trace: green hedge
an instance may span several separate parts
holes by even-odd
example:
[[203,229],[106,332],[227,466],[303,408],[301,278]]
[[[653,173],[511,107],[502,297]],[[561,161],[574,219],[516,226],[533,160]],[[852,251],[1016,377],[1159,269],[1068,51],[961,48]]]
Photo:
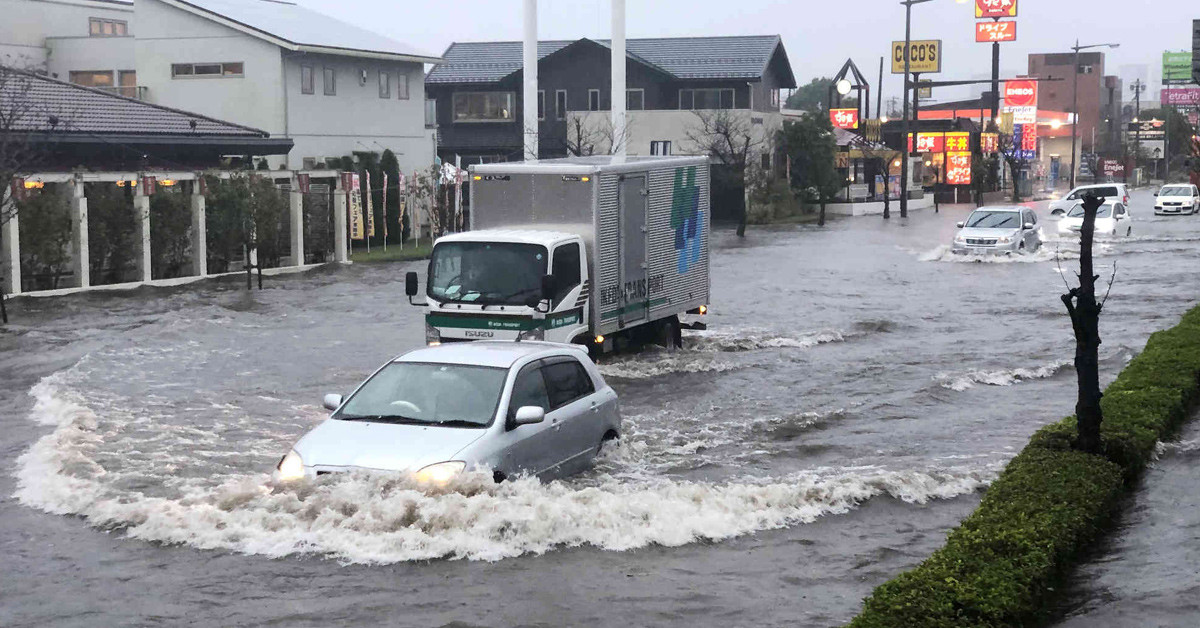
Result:
[[852,628],[905,627],[941,628],[1022,626],[1039,623],[1053,591],[1089,544],[1105,528],[1116,505],[1153,456],[1157,443],[1170,437],[1200,398],[1200,310],[1200,306],[1187,313],[1177,327],[1152,334],[1143,353],[1133,360],[1107,390],[1102,400],[1104,456],[1086,454],[1070,448],[1077,434],[1074,416],[1041,429],[991,486],[978,509],[949,534],[946,545],[914,569],[878,587],[865,601],[862,613],[849,624]]

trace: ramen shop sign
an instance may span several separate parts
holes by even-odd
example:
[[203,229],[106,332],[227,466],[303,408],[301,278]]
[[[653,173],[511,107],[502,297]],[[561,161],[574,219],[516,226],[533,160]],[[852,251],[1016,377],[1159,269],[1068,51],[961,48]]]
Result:
[[835,128],[853,130],[858,128],[859,124],[859,113],[857,109],[830,109],[830,121]]

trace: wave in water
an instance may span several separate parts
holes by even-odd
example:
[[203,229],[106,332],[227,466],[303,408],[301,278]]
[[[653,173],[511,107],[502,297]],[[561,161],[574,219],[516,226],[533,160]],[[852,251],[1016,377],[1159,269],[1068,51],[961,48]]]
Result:
[[636,354],[614,357],[601,361],[598,366],[606,377],[641,379],[674,373],[691,373],[724,372],[742,367],[746,365],[727,358],[733,354],[769,349],[806,349],[825,344],[842,342],[846,340],[842,332],[834,330],[821,331],[797,335],[780,334],[762,330],[744,330],[740,331],[710,331],[690,333],[684,336],[684,348],[680,350],[649,349]]
[[[1008,255],[953,254],[951,245],[941,245],[918,255],[919,262],[972,263],[1002,264],[1023,263],[1040,263],[1058,260],[1079,260],[1079,250],[1058,250],[1048,245],[1043,246],[1033,253]],[[1102,254],[1103,246],[1097,246],[1097,254]]]
[[962,374],[939,373],[932,378],[942,387],[959,392],[971,389],[976,385],[999,386],[1009,386],[1026,381],[1049,378],[1054,376],[1064,368],[1073,365],[1073,360],[1062,360],[1038,367],[1030,368],[1019,368],[995,370],[971,370]]
[[879,467],[820,469],[777,478],[747,478],[726,483],[691,482],[651,476],[632,483],[601,473],[582,483],[558,482],[543,485],[530,478],[495,486],[487,474],[468,474],[442,491],[422,492],[404,477],[362,474],[324,477],[314,483],[291,487],[270,487],[265,474],[235,473],[180,483],[173,492],[146,490],[148,484],[165,484],[172,472],[167,469],[133,487],[115,480],[95,458],[121,430],[85,406],[82,396],[68,393],[52,375],[30,390],[36,401],[32,419],[56,427],[18,459],[16,497],[21,503],[53,513],[83,516],[93,526],[149,541],[278,557],[299,554],[324,556],[355,563],[382,563],[439,558],[493,560],[583,545],[618,551],[653,545],[676,546],[704,540],[718,540],[812,521],[821,516],[848,512],[865,500],[884,495],[912,503],[951,498],[978,490],[996,477],[998,466],[890,470]]

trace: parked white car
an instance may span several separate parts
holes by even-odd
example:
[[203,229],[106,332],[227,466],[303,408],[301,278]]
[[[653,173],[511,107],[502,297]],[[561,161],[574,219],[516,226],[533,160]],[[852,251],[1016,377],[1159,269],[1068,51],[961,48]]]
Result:
[[[1127,236],[1132,235],[1133,220],[1125,205],[1118,200],[1107,200],[1098,210],[1095,228],[1095,234],[1112,236],[1123,235]],[[1060,234],[1078,234],[1082,228],[1084,209],[1081,203],[1076,203],[1058,223],[1058,230]]]
[[1007,254],[1032,252],[1040,248],[1043,242],[1036,214],[1030,209],[1017,206],[983,207],[972,212],[965,222],[956,223],[959,230],[954,239],[951,251],[956,254]]
[[1122,183],[1108,183],[1104,184],[1096,184],[1077,187],[1061,199],[1051,201],[1049,207],[1051,215],[1056,216],[1064,215],[1079,203],[1085,193],[1089,191],[1098,197],[1111,201],[1121,202],[1127,209],[1129,205],[1129,195],[1126,185]]
[[1200,212],[1200,190],[1196,185],[1186,184],[1170,184],[1162,187],[1160,191],[1156,193],[1155,210],[1155,215],[1176,215],[1183,214],[1194,215]]
[[413,474],[419,484],[443,485],[465,471],[490,470],[497,481],[527,474],[551,480],[587,469],[604,444],[619,437],[621,425],[617,395],[605,382],[583,347],[539,342],[488,341],[473,343],[458,343],[419,349],[387,362],[345,399],[335,394],[326,396],[324,403],[334,414],[301,438],[276,467],[275,482],[289,482],[336,472],[373,471]]

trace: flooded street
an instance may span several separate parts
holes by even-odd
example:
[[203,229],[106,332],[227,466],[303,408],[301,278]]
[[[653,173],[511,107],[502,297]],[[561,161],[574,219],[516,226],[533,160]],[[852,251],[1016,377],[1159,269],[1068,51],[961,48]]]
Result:
[[[1079,247],[1057,234],[1040,203],[1047,246],[1035,255],[974,261],[951,256],[947,246],[969,207],[918,212],[908,219],[852,218],[827,225],[754,230],[742,241],[723,231],[713,241],[710,331],[685,335],[685,350],[621,356],[602,362],[602,371],[619,394],[626,427],[621,443],[585,476],[543,486],[529,479],[495,486],[471,477],[446,494],[426,495],[395,479],[327,476],[309,487],[272,490],[265,485],[281,454],[324,417],[322,394],[347,392],[389,357],[424,344],[423,311],[406,304],[403,275],[423,264],[359,265],[267,280],[265,291],[248,293],[236,278],[185,287],[12,302],[13,324],[0,331],[0,549],[0,625],[323,625],[356,623],[422,626],[692,625],[833,626],[849,620],[874,586],[926,557],[977,504],[983,490],[1037,428],[1071,413],[1074,405],[1073,338],[1059,295],[1066,291],[1056,257],[1072,279]],[[1133,196],[1134,235],[1100,242],[1097,267],[1106,285],[1115,263],[1118,275],[1102,319],[1101,376],[1106,385],[1156,330],[1170,326],[1200,298],[1200,216],[1154,218],[1149,190]],[[1137,499],[1143,509],[1188,498],[1195,483],[1182,479]],[[1117,541],[1115,552],[1173,552],[1160,537]],[[1184,444],[1164,454],[1160,469],[1195,453]],[[1180,589],[1152,603],[1181,604],[1190,594]]]

